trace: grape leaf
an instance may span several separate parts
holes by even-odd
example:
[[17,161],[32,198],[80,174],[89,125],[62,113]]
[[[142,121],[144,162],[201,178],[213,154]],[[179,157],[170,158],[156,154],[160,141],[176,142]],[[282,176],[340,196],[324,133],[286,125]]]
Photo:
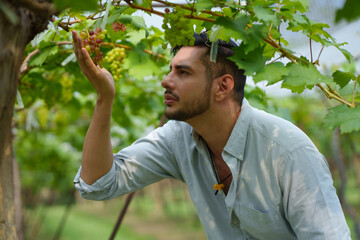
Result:
[[55,55],[58,51],[58,47],[56,46],[50,46],[40,49],[40,53],[35,55],[35,56],[30,59],[29,64],[31,66],[39,66],[43,64],[45,62],[46,58],[52,55]]
[[150,55],[148,54],[144,54],[142,50],[142,55],[139,55],[138,52],[133,50],[129,53],[127,58],[124,59],[123,67],[124,69],[128,69],[130,75],[136,78],[137,79],[142,81],[145,77],[153,75],[158,75],[161,71],[161,70],[150,57]]
[[139,30],[142,29],[146,30],[145,31],[145,37],[148,37],[149,35],[149,33],[146,26],[145,22],[143,18],[139,16],[132,16],[132,22],[135,28]]
[[325,47],[332,46],[336,47],[339,51],[341,51],[344,56],[347,60],[350,63],[353,58],[352,54],[348,51],[345,49],[339,47],[348,43],[344,42],[346,43],[337,43],[334,37],[330,37],[329,40],[323,39],[322,43]]
[[336,15],[335,21],[338,22],[343,19],[349,22],[354,20],[360,17],[360,13],[359,8],[360,8],[360,4],[359,0],[346,0],[346,1],[342,9],[337,10]]
[[285,0],[281,3],[284,5],[283,8],[287,8],[287,9],[291,10],[295,9],[303,13],[307,11],[308,10],[309,2],[308,0]]
[[255,83],[265,80],[268,81],[267,85],[271,85],[284,79],[284,76],[288,74],[289,70],[289,68],[285,67],[283,63],[279,62],[276,62],[269,64],[264,67],[263,71],[259,72],[257,72],[253,79]]
[[330,108],[328,113],[326,116],[324,121],[325,125],[333,129],[339,126],[341,131],[341,133],[347,133],[360,130],[360,107],[358,106],[355,108],[350,108],[343,104],[332,108]]
[[351,81],[349,80],[355,79],[355,76],[351,73],[347,72],[343,72],[338,70],[334,72],[332,76],[333,76],[334,82],[335,82],[342,88],[343,88]]
[[253,11],[254,9],[255,16],[259,19],[265,22],[266,23],[273,23],[274,26],[278,26],[280,24],[280,20],[278,16],[273,14],[273,13],[267,11],[264,7],[257,5],[258,6],[254,6]]
[[226,34],[227,37],[231,37],[241,39],[247,39],[247,34],[245,31],[245,29],[250,20],[248,16],[244,15],[240,15],[234,19],[230,19],[225,17],[219,17],[215,22],[215,24],[225,27],[226,30],[224,34]]
[[290,63],[286,65],[289,69],[289,74],[285,76],[284,77],[284,81],[282,85],[283,88],[285,88],[289,89],[294,92],[296,92],[299,94],[305,90],[305,88],[312,89],[315,84],[322,83],[330,83],[332,82],[330,78],[323,75],[311,64],[307,65],[291,63]]
[[270,59],[269,58],[264,56],[263,54],[264,50],[264,46],[260,47],[259,47],[248,53],[245,52],[246,48],[246,45],[242,43],[240,46],[234,49],[235,54],[232,56],[228,58],[233,61],[234,61],[239,68],[245,70],[245,75],[249,76],[259,71],[262,71],[265,65],[265,62]]
[[207,10],[205,9],[210,9],[215,5],[211,2],[213,1],[205,0],[198,0],[195,5],[195,9],[198,11]]
[[135,31],[128,33],[127,38],[128,36],[128,39],[131,43],[135,45],[139,43],[140,41],[146,37],[146,31],[144,30],[138,30],[140,31]]

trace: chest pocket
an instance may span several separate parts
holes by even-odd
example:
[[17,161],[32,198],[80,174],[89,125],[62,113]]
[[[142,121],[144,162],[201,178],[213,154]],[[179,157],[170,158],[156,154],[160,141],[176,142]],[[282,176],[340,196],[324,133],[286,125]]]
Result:
[[294,233],[290,227],[280,214],[279,210],[273,210],[265,212],[260,211],[250,206],[247,206],[240,204],[240,207],[234,209],[235,213],[238,217],[241,230],[247,234],[247,238],[253,240],[280,240],[285,239],[290,240],[297,239]]

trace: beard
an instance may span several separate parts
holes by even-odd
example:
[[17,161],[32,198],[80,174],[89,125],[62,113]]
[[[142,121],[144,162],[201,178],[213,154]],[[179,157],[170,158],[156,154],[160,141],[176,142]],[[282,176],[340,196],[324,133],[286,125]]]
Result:
[[[173,112],[165,111],[165,115],[168,119],[181,121],[185,121],[201,114],[208,110],[210,107],[210,89],[205,89],[205,91],[201,94],[197,95],[197,98],[192,100],[191,102],[189,101],[181,103],[181,108]],[[168,93],[172,94],[172,95],[178,99],[179,99],[179,97],[170,91]]]

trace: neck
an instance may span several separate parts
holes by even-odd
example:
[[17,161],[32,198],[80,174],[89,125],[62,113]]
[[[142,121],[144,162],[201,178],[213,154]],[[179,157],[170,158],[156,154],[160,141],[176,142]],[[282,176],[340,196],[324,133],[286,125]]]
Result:
[[238,118],[240,114],[241,108],[239,105],[222,105],[205,113],[200,116],[195,117],[197,118],[187,120],[186,122],[191,125],[198,134],[201,135],[207,144],[212,154],[216,157],[221,157],[222,152],[229,138]]

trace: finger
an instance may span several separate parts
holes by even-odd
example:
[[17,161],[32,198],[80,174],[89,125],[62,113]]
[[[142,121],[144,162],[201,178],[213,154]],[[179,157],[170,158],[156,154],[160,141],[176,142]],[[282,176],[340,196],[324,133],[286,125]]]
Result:
[[[87,52],[83,45],[83,41],[82,40],[75,30],[72,31],[72,32],[74,43],[74,51],[80,66],[82,70],[86,70],[83,68],[86,67],[85,60],[88,56],[89,59],[90,57]],[[83,54],[86,53],[85,55]]]
[[86,69],[88,74],[95,75],[93,74],[98,74],[99,68],[94,63],[89,54],[85,48],[81,48],[81,64],[83,64],[84,68],[85,69]]
[[81,38],[74,29],[72,32],[72,33],[74,44],[74,51],[76,51],[75,54],[79,54],[80,49],[83,47],[84,47],[83,42]]
[[72,32],[72,34],[74,45],[74,52],[77,58],[78,60],[79,58],[79,45],[77,37],[77,33],[74,29]]

